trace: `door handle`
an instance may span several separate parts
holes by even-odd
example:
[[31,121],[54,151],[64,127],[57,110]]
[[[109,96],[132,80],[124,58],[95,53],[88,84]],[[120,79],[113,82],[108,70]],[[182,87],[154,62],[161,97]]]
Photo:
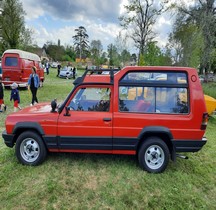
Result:
[[105,122],[110,121],[111,121],[111,118],[103,118],[103,121],[107,121]]

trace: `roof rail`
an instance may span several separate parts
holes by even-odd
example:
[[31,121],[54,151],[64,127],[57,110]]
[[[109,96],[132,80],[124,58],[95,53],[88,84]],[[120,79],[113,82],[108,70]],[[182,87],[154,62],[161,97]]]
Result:
[[116,69],[93,69],[95,70],[90,69],[86,69],[82,76],[77,78],[73,83],[75,85],[81,84],[84,80],[86,76],[87,75],[98,74],[102,74],[102,72],[109,72],[110,78],[110,84],[113,84],[114,82],[114,73],[120,70],[120,68]]

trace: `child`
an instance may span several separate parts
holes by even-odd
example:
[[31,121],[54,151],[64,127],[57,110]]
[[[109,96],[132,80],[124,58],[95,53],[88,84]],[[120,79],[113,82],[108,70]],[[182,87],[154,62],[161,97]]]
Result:
[[12,89],[11,92],[10,102],[13,98],[14,102],[14,112],[18,111],[17,110],[18,107],[21,111],[21,107],[19,106],[20,100],[19,92],[17,88],[18,87],[17,83],[14,82],[11,86]]
[[0,112],[6,111],[6,106],[4,104],[4,98],[3,100],[4,96],[4,92],[3,88],[4,90],[2,83],[2,77],[0,77]]

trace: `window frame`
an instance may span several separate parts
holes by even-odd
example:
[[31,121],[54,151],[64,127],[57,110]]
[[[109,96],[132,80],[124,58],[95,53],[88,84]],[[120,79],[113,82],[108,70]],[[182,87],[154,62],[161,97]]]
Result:
[[[118,110],[121,114],[121,112],[131,113],[154,114],[162,114],[181,115],[189,115],[190,113],[190,94],[188,79],[188,75],[186,71],[158,71],[160,70],[154,71],[147,71],[149,70],[143,71],[136,71],[130,70],[132,71],[129,71],[120,78],[118,85]],[[154,88],[154,100],[155,98],[154,105],[154,112],[146,112],[132,111],[134,112],[126,111],[121,111],[120,108],[120,87],[128,87],[126,88],[135,87],[144,87],[142,88],[149,87]],[[187,93],[187,102],[188,112],[186,113],[180,113],[162,112],[158,112],[156,111],[157,103],[156,105],[157,95],[157,88],[182,88],[186,89]],[[151,80],[147,82],[145,81],[134,81],[136,80],[122,81],[122,79],[129,73],[133,73],[131,72],[140,73],[160,73],[162,74],[166,72],[167,73],[172,73],[176,74],[180,73],[184,73],[186,78],[186,83],[168,83],[168,84],[163,81],[157,81]]]

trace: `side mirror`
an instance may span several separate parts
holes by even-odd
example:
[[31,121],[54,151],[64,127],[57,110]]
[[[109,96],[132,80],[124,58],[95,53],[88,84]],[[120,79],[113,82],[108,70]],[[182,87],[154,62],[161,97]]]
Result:
[[51,109],[52,107],[51,112],[54,113],[56,112],[57,105],[56,101],[58,100],[56,99],[54,99],[51,103]]
[[66,107],[65,108],[65,112],[64,116],[71,116],[70,112],[69,114],[70,107],[68,106]]

